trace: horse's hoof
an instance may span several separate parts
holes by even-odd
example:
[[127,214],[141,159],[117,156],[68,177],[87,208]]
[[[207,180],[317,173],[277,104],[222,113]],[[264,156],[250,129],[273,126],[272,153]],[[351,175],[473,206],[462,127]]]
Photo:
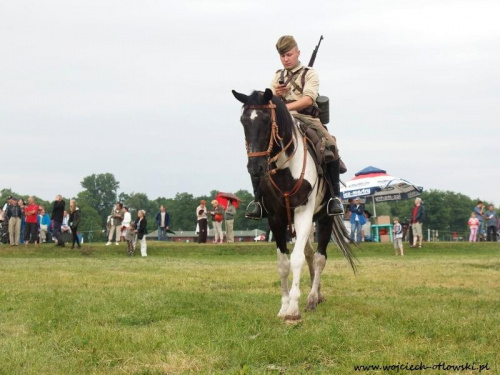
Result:
[[312,302],[308,302],[306,306],[306,310],[309,311],[315,311],[317,307],[317,302],[311,301]]
[[294,315],[286,315],[285,318],[285,323],[288,324],[296,324],[301,322],[301,316],[300,314],[296,316]]
[[318,304],[326,301],[326,300],[322,294],[320,292],[318,295]]

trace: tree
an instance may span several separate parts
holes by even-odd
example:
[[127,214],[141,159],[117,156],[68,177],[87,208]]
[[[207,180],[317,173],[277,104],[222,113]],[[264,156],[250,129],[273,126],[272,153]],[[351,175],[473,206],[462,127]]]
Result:
[[171,220],[171,226],[174,231],[193,231],[196,227],[196,216],[195,214],[196,208],[199,204],[199,199],[196,198],[191,194],[185,192],[183,193],[177,193],[173,200],[167,200],[166,205],[168,213],[169,212]]
[[93,174],[84,178],[81,184],[87,193],[85,197],[87,203],[96,210],[101,218],[101,224],[105,226],[106,219],[115,203],[117,198],[117,190],[119,187],[119,183],[111,173],[107,173],[103,174]]

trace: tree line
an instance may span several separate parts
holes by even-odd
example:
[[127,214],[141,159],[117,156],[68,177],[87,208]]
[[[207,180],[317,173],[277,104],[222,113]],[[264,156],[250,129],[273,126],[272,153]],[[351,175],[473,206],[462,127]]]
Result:
[[[102,231],[105,230],[107,217],[118,200],[128,207],[134,220],[139,209],[145,209],[148,222],[148,232],[156,230],[155,216],[162,204],[166,206],[171,218],[171,230],[176,231],[194,231],[196,227],[196,208],[202,198],[209,204],[216,196],[219,191],[211,190],[208,195],[196,196],[186,192],[178,193],[172,198],[161,197],[151,200],[146,193],[139,192],[123,193],[118,193],[119,183],[113,174],[107,173],[85,176],[81,182],[83,190],[78,193],[76,197],[64,197],[69,209],[69,198],[75,198],[82,213],[81,223],[79,227],[80,231],[93,233],[93,240],[99,240],[104,238]],[[448,191],[431,190],[425,191],[421,196],[426,212],[426,220],[423,227],[448,232],[465,232],[467,228],[467,221],[477,201],[463,194]],[[245,190],[239,190],[234,192],[242,201],[235,217],[234,224],[234,230],[267,230],[267,220],[256,221],[244,219],[244,212],[247,204],[253,200],[253,194]],[[397,216],[403,221],[411,216],[413,200],[379,203],[376,206],[378,216],[384,215]],[[18,194],[9,189],[2,189],[0,193],[0,202],[5,202],[6,198],[10,195],[27,200],[27,196]],[[35,196],[37,204],[44,206],[50,216],[52,209],[52,202],[46,201]],[[369,198],[365,209],[372,211]]]

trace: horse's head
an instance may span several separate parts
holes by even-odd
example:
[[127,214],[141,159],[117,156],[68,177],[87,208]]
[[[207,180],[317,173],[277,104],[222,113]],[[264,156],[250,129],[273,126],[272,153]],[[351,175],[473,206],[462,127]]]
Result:
[[250,175],[255,177],[263,175],[266,171],[268,165],[268,161],[273,149],[276,145],[276,140],[280,138],[279,131],[276,122],[276,112],[275,108],[281,104],[278,100],[273,100],[273,94],[270,89],[266,89],[265,92],[254,91],[250,96],[233,91],[232,92],[236,99],[244,104],[242,114],[240,119],[243,124],[247,148],[248,158],[247,168]]

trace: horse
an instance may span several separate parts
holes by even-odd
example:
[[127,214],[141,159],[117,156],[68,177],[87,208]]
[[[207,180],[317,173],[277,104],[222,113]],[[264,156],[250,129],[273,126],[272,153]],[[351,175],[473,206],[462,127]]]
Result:
[[[318,304],[325,300],[321,293],[320,278],[326,263],[326,252],[332,233],[336,243],[356,273],[355,259],[347,241],[348,233],[340,216],[328,216],[326,207],[331,193],[326,181],[319,173],[314,161],[307,147],[306,137],[301,133],[296,122],[282,101],[272,93],[269,88],[263,92],[255,91],[249,96],[232,91],[235,98],[243,104],[242,114],[240,120],[244,129],[248,160],[247,169],[252,179],[259,179],[260,202],[268,216],[268,221],[276,242],[278,263],[277,268],[281,281],[281,306],[277,316],[292,324],[301,320],[299,305],[301,270],[305,259],[308,265],[311,281],[311,288],[307,300],[306,310],[316,310]],[[309,237],[314,220],[318,222],[317,235],[318,246],[315,254]],[[287,230],[293,226],[295,230],[296,241],[291,255],[287,247]],[[290,290],[287,282],[292,270],[292,284]]]

